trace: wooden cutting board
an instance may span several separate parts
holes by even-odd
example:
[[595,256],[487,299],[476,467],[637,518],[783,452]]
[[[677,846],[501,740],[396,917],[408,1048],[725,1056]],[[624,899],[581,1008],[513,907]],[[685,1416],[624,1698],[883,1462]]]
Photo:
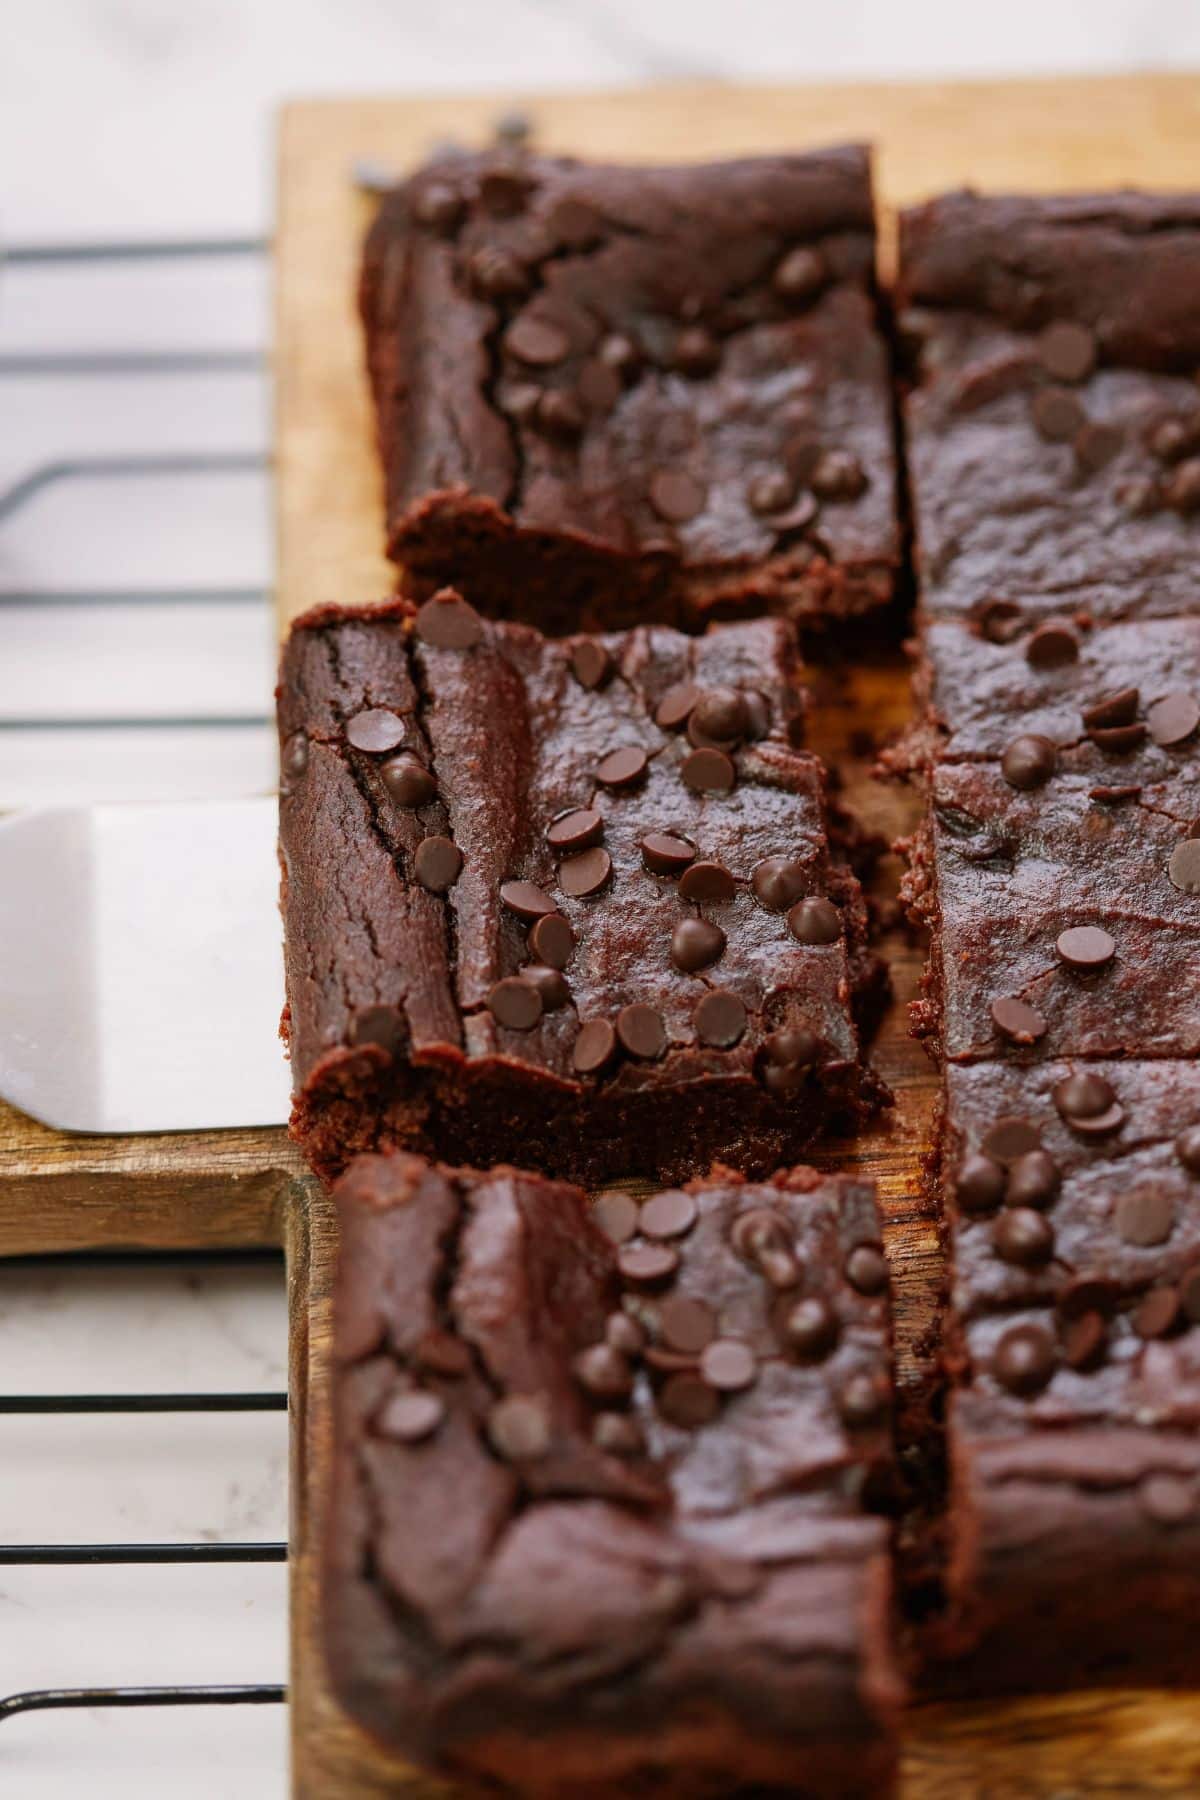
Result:
[[[879,193],[888,209],[967,182],[996,191],[1195,183],[1200,163],[1200,81],[1188,76],[1058,82],[804,88],[677,87],[617,94],[351,100],[292,104],[281,118],[277,248],[277,489],[280,616],[285,623],[312,604],[368,602],[387,593],[392,576],[381,554],[382,498],[353,302],[359,247],[372,204],[353,189],[351,166],[367,161],[403,172],[441,142],[484,142],[498,112],[525,112],[539,148],[625,160],[686,160],[862,139],[876,144]],[[1127,1692],[1069,1696],[1000,1704],[914,1706],[905,1738],[905,1800],[1030,1800],[1041,1796],[1193,1795],[1200,1790],[1200,1698]],[[313,1183],[290,1186],[289,1257],[292,1312],[292,1716],[295,1792],[309,1800],[448,1796],[381,1749],[344,1716],[331,1695],[319,1646],[318,1546],[324,1526],[330,1465],[330,1291],[335,1251],[328,1205]],[[901,1378],[910,1381],[939,1272],[936,1235],[922,1195],[921,1168],[937,1081],[924,1055],[906,1034],[903,1002],[913,991],[923,952],[897,931],[887,942],[898,995],[877,1044],[876,1060],[898,1095],[895,1113],[865,1140],[824,1149],[817,1161],[859,1166],[879,1181],[896,1290]],[[902,726],[909,712],[907,672],[899,654],[819,678],[810,741],[847,770],[847,798],[889,838],[912,826],[914,797],[875,784],[854,733],[864,729],[878,742]]]

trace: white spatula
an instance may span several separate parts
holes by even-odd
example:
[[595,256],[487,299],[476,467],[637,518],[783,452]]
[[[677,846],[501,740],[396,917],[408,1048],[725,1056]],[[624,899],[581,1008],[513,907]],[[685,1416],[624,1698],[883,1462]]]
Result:
[[271,1125],[286,1120],[290,1077],[277,1032],[283,986],[274,800],[31,811],[0,823],[0,1096],[49,1125],[76,1132],[126,1133]]

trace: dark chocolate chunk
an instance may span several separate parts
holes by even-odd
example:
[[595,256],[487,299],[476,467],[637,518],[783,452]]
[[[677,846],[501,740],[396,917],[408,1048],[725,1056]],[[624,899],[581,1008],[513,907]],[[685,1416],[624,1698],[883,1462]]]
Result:
[[1174,1223],[1174,1204],[1169,1194],[1158,1188],[1135,1188],[1118,1195],[1113,1212],[1115,1228],[1123,1241],[1132,1245],[1145,1247],[1163,1243],[1170,1237]]
[[663,1301],[658,1310],[658,1327],[662,1342],[672,1350],[686,1356],[699,1355],[716,1336],[717,1324],[712,1308],[703,1300],[686,1295],[672,1295]]
[[687,726],[689,739],[697,748],[730,748],[746,736],[749,720],[745,697],[738,689],[719,687],[701,691],[689,715]]
[[1171,882],[1180,891],[1190,894],[1200,894],[1200,837],[1192,837],[1183,840],[1175,846],[1168,862],[1168,875]]
[[1079,1070],[1057,1082],[1052,1090],[1053,1101],[1062,1118],[1069,1124],[1095,1117],[1103,1113],[1115,1103],[1116,1095],[1110,1084],[1101,1076],[1092,1071]]
[[694,1227],[698,1216],[697,1204],[693,1196],[680,1188],[659,1193],[643,1203],[640,1214],[640,1230],[648,1237],[659,1239],[685,1235]]
[[676,338],[672,359],[675,367],[687,376],[700,377],[711,374],[718,366],[720,359],[720,345],[711,332],[702,326],[694,325],[682,329]]
[[823,453],[818,459],[809,478],[812,490],[820,499],[831,502],[847,501],[859,497],[867,487],[867,476],[858,458],[848,451],[831,450]]
[[1083,1313],[1066,1322],[1062,1335],[1062,1354],[1064,1362],[1071,1368],[1080,1372],[1092,1371],[1103,1362],[1107,1351],[1107,1325],[1103,1316],[1095,1311]]
[[635,1420],[622,1413],[608,1411],[598,1413],[593,1421],[592,1440],[597,1447],[607,1454],[624,1458],[638,1456],[644,1453],[645,1445],[644,1434]]
[[590,1396],[606,1401],[617,1401],[627,1399],[633,1388],[633,1373],[626,1358],[608,1343],[599,1343],[580,1352],[574,1360],[573,1369],[577,1380]]
[[843,1421],[852,1428],[865,1428],[877,1423],[887,1411],[887,1396],[880,1382],[868,1374],[855,1374],[844,1384],[838,1397],[838,1405]]
[[1035,1126],[1028,1120],[1018,1116],[1004,1116],[997,1120],[989,1129],[982,1142],[982,1150],[986,1155],[1007,1166],[1028,1153],[1041,1148],[1040,1136]]
[[570,999],[570,992],[567,982],[559,969],[553,966],[541,964],[529,964],[521,972],[521,977],[535,987],[540,997],[544,1012],[551,1012],[567,1005]]
[[569,353],[570,345],[566,332],[551,321],[526,313],[519,316],[509,328],[504,339],[506,349],[526,364],[538,367],[553,366],[563,361]]
[[399,1007],[388,1005],[375,1005],[357,1010],[352,1017],[348,1035],[350,1041],[356,1048],[369,1043],[393,1055],[405,1046],[408,1035],[403,1013]]
[[785,254],[776,267],[772,276],[772,286],[780,297],[792,304],[803,304],[812,300],[826,284],[829,277],[828,267],[820,251],[810,246],[797,246]]
[[686,1372],[681,1372],[671,1376],[664,1384],[657,1397],[658,1408],[664,1418],[673,1424],[685,1429],[695,1429],[711,1422],[717,1415],[720,1403],[717,1392],[698,1375]]
[[1030,411],[1036,429],[1043,438],[1052,442],[1073,442],[1086,422],[1085,410],[1074,393],[1062,386],[1048,385],[1037,390],[1031,398]]
[[850,1283],[860,1294],[872,1296],[881,1292],[887,1287],[888,1271],[886,1259],[880,1250],[870,1245],[862,1244],[853,1249],[845,1263],[845,1276]]
[[302,730],[291,733],[285,744],[281,759],[283,774],[292,779],[298,779],[303,776],[307,769],[309,761],[309,742],[306,732]]
[[537,406],[535,420],[539,428],[548,436],[569,442],[579,437],[585,428],[586,418],[581,402],[571,391],[561,388],[552,388],[542,394]]
[[1181,1310],[1179,1293],[1173,1286],[1160,1286],[1148,1291],[1135,1310],[1132,1317],[1133,1328],[1139,1337],[1149,1340],[1159,1339],[1169,1336],[1181,1322]]
[[1189,1173],[1200,1175],[1200,1123],[1186,1128],[1175,1140],[1175,1149],[1177,1157]]
[[655,721],[663,730],[676,730],[685,725],[702,692],[695,682],[683,681],[668,688],[659,701],[655,711]]

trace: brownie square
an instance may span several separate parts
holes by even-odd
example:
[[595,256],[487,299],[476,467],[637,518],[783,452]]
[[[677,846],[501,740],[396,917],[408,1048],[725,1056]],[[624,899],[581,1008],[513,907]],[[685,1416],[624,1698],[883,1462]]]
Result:
[[1095,619],[1184,615],[1194,610],[1200,477],[1200,399],[1193,376],[1200,361],[1200,195],[1116,195],[1025,198],[960,194],[946,196],[902,215],[899,306],[916,367],[905,416],[923,607],[931,616],[972,618],[994,629],[1015,615],[1030,620],[1078,612]]
[[874,220],[867,153],[856,147],[671,169],[591,165],[503,150],[445,158],[421,170],[385,198],[366,244],[360,295],[386,482],[388,547],[417,593],[454,581],[492,616],[515,616],[555,634],[656,622],[695,628],[709,618],[774,610],[817,624],[879,609],[890,597],[900,556],[889,356],[877,319]]
[[290,1045],[296,1089],[292,1128],[319,1174],[332,1176],[358,1151],[395,1144],[481,1164],[515,1160],[584,1182],[634,1173],[670,1180],[705,1170],[716,1156],[751,1173],[769,1173],[833,1118],[855,1122],[882,1096],[861,1060],[855,1011],[879,995],[881,968],[866,948],[866,914],[858,881],[830,847],[821,763],[794,744],[801,725],[794,638],[782,620],[760,620],[690,638],[661,627],[555,643],[522,625],[488,622],[450,591],[414,609],[402,602],[354,613],[328,609],[299,622],[285,649],[279,703],[284,781],[281,809]]
[[335,1297],[335,1466],[322,1576],[324,1638],[330,1675],[346,1710],[419,1768],[488,1791],[563,1796],[716,1794],[747,1790],[844,1797],[892,1792],[899,1688],[891,1645],[888,1525],[871,1511],[892,1485],[888,1282],[870,1184],[802,1169],[756,1186],[726,1172],[643,1202],[609,1192],[591,1208],[580,1190],[505,1167],[482,1173],[395,1155],[357,1159],[336,1188],[341,1260]]
[[953,1279],[948,1349],[953,1382],[947,1420],[950,1612],[941,1647],[951,1679],[965,1688],[1045,1688],[1091,1681],[1138,1686],[1198,1679],[1194,1626],[1200,1590],[1200,1065],[1188,1062],[948,1069],[944,1167]]

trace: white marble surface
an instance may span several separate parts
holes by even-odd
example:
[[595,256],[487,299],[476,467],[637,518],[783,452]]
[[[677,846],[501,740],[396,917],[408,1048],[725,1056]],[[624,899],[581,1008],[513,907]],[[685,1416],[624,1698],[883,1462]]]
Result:
[[[678,0],[441,0],[41,0],[3,0],[0,63],[0,245],[269,231],[271,113],[282,97],[300,92],[606,85],[697,76],[784,78],[1200,65],[1200,9],[1186,0],[1011,0],[999,9],[946,0],[840,0],[744,0],[735,8]],[[164,451],[248,454],[265,448],[269,397],[262,373],[30,376],[4,359],[59,353],[224,349],[244,355],[266,345],[265,266],[247,257],[170,267],[134,263],[88,268],[0,266],[0,723],[0,805],[263,790],[272,780],[267,602],[244,598],[270,583],[267,480],[262,473],[179,475],[134,481],[76,474],[47,484],[29,505],[3,516],[3,493],[45,462]],[[0,1365],[8,1392],[284,1385],[286,1332],[281,1269],[266,1265],[0,1269]],[[0,1419],[0,1541],[284,1535],[285,1434],[282,1416],[207,1419]],[[281,1679],[286,1655],[283,1568],[6,1570],[0,1578],[0,1693],[51,1684]],[[284,1720],[280,1708],[230,1713],[84,1713],[12,1719],[0,1731],[0,1792],[37,1800],[78,1795],[281,1800],[286,1790]],[[135,721],[161,711],[166,692],[182,714],[262,714],[263,724],[149,733]],[[210,614],[146,599],[165,588],[230,587],[243,595]],[[84,587],[124,597],[92,612],[71,596]],[[100,713],[134,722],[100,735],[78,724]],[[36,722],[48,715],[75,722],[47,733]]]

